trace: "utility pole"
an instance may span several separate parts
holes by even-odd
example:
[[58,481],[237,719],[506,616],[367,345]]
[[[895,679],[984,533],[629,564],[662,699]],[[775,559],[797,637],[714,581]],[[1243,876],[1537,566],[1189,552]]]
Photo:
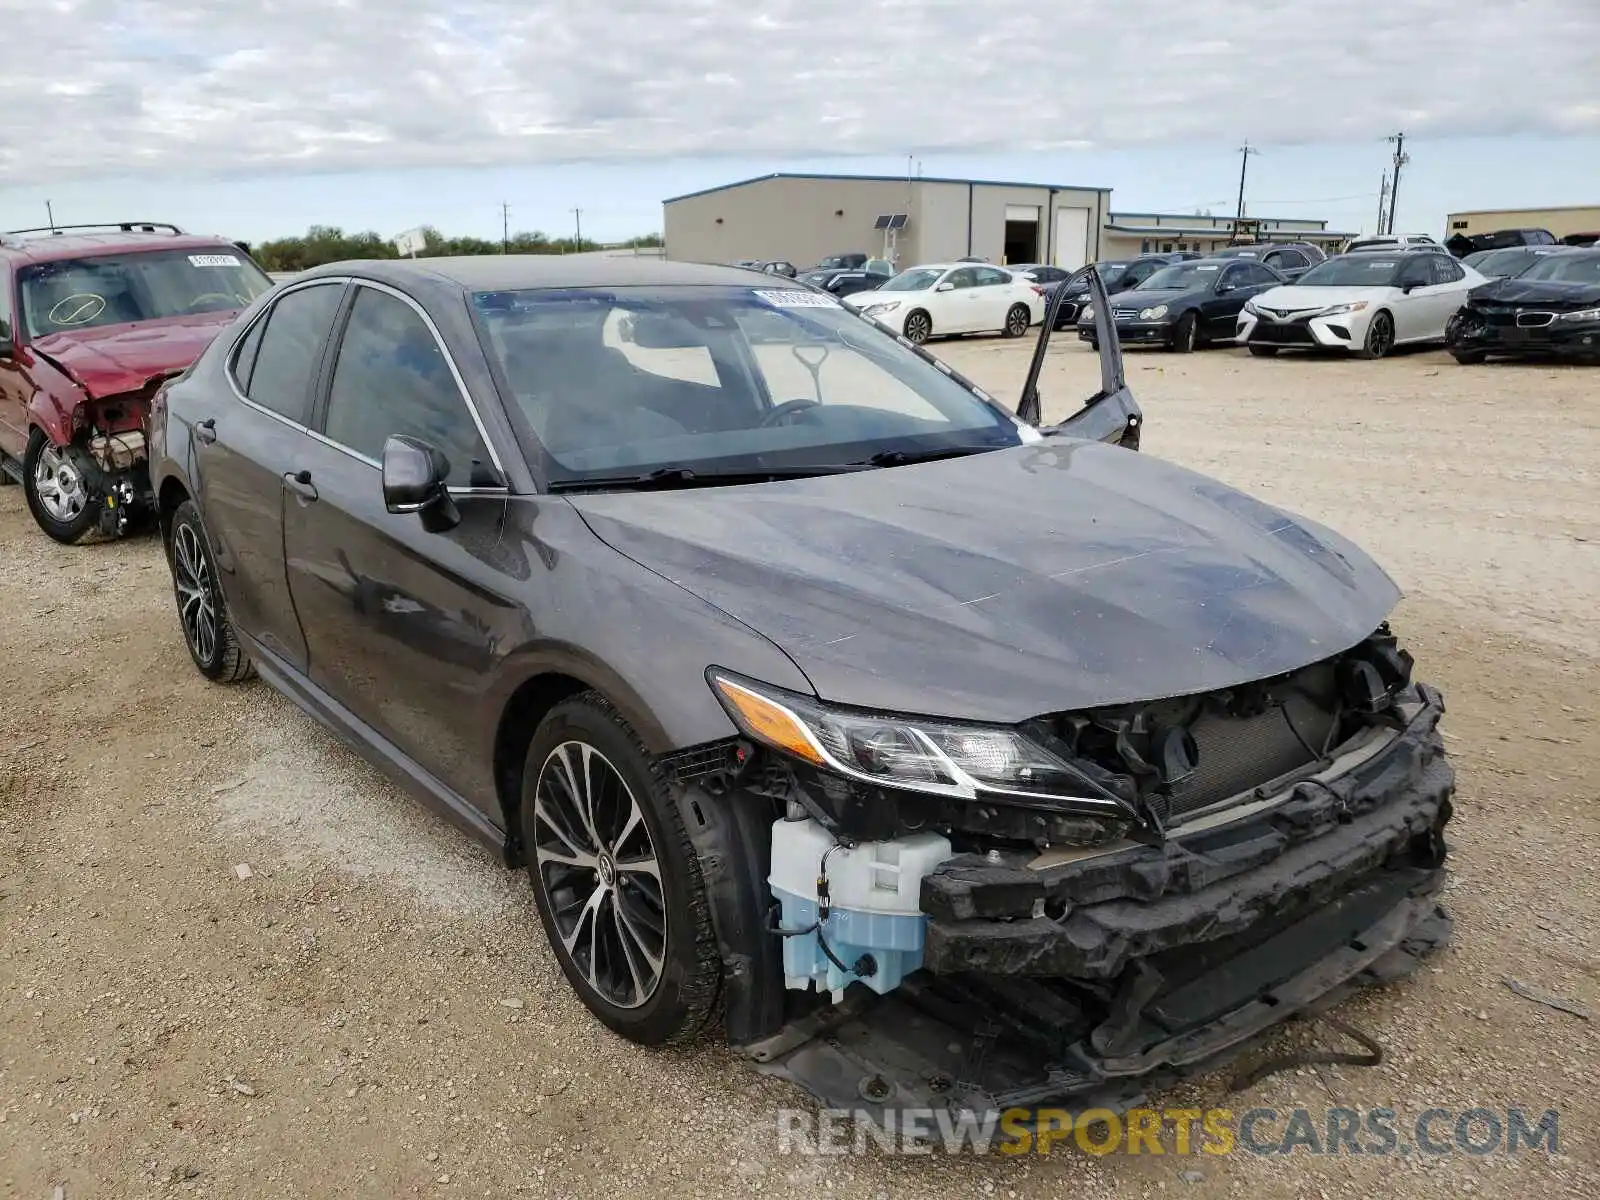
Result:
[[509,254],[509,206],[507,202],[502,202],[501,206],[502,210],[502,254]]
[[1389,171],[1385,170],[1382,175],[1378,204],[1376,233],[1381,234],[1385,232],[1387,203],[1390,187]]
[[575,252],[581,251],[582,240],[581,227],[581,208],[574,208],[573,211],[575,218],[575,233],[574,248]]
[[53,233],[55,228],[55,224],[53,216],[53,210],[51,201],[47,199],[46,202],[48,226]]
[[1246,177],[1249,156],[1253,154],[1259,154],[1259,150],[1252,147],[1247,142],[1240,148],[1241,156],[1241,168],[1236,215],[1233,231],[1233,239],[1237,241],[1244,212],[1244,201]]
[[1402,167],[1409,163],[1409,157],[1403,151],[1405,132],[1401,131],[1385,140],[1395,145],[1389,203],[1387,229],[1383,231],[1393,235],[1398,191]]

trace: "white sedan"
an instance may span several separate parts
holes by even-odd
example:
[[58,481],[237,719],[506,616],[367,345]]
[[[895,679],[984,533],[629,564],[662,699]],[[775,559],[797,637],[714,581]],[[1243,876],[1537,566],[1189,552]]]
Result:
[[874,290],[844,296],[842,303],[917,344],[938,335],[998,331],[1007,337],[1021,337],[1032,325],[1042,321],[1045,305],[1044,289],[1022,277],[986,264],[954,263],[917,266],[898,274]]
[[1236,342],[1247,345],[1253,355],[1270,356],[1285,348],[1342,349],[1367,359],[1384,357],[1395,345],[1443,341],[1447,322],[1464,304],[1471,289],[1486,282],[1485,277],[1441,250],[1346,253],[1315,266],[1292,285],[1270,289],[1246,302],[1237,321]]

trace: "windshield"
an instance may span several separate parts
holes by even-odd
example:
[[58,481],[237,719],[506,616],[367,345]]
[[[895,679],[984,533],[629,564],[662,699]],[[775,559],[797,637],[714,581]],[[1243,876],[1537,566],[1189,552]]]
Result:
[[697,473],[852,467],[883,451],[909,455],[1018,445],[1023,433],[1016,423],[881,330],[818,293],[779,288],[681,287],[667,289],[531,290],[476,293],[472,299],[490,351],[504,373],[517,407],[542,444],[545,471],[554,484],[686,466]]
[[941,269],[918,268],[906,271],[884,282],[877,290],[882,291],[920,291],[929,289],[945,272]]
[[1544,257],[1521,275],[1522,279],[1594,285],[1600,285],[1600,253],[1594,254],[1557,254]]
[[269,278],[249,259],[238,253],[207,251],[148,251],[52,261],[23,267],[18,274],[23,323],[31,337],[41,337],[69,330],[246,308],[272,286]]
[[1299,278],[1297,286],[1305,287],[1328,286],[1351,287],[1375,287],[1391,285],[1403,264],[1399,257],[1376,253],[1339,255],[1315,266]]
[[1518,275],[1547,254],[1533,249],[1519,247],[1479,252],[1468,256],[1462,261],[1487,276],[1510,277]]
[[1218,263],[1184,262],[1163,267],[1135,286],[1134,290],[1191,289],[1212,286],[1222,268]]

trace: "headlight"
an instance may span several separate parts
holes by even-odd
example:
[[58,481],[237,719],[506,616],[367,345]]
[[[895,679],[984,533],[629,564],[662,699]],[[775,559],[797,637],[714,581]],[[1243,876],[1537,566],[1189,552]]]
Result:
[[1557,321],[1600,321],[1600,308],[1590,308],[1565,313],[1558,315]]
[[1158,320],[1165,316],[1168,312],[1168,306],[1164,304],[1140,310],[1139,317],[1142,320]]
[[1329,306],[1323,309],[1317,315],[1321,317],[1340,315],[1359,312],[1365,310],[1370,304],[1366,301],[1355,301]]
[[1247,300],[1243,306],[1243,311],[1255,315],[1259,315],[1259,311],[1253,298]]
[[851,779],[880,786],[966,799],[988,796],[1020,803],[1048,801],[1120,819],[1131,816],[1125,804],[1089,785],[1083,773],[1014,729],[841,709],[797,694],[710,670],[706,675],[728,715],[748,738],[792,758]]
[[899,307],[900,301],[891,301],[889,302],[881,302],[867,305],[863,310],[863,314],[870,317],[893,311]]
[[1094,309],[1092,304],[1085,304],[1078,314],[1078,320],[1084,320],[1091,319],[1094,315]]

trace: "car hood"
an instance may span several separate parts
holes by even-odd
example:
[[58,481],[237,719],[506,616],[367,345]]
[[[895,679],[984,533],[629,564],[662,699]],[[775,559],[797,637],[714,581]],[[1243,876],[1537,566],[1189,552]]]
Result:
[[1392,289],[1385,287],[1359,286],[1280,286],[1269,289],[1253,298],[1256,308],[1268,308],[1278,311],[1292,311],[1301,312],[1359,300],[1376,301],[1383,300]]
[[1498,304],[1519,304],[1540,305],[1553,308],[1578,308],[1600,303],[1600,283],[1533,280],[1511,277],[1497,279],[1473,289],[1471,299],[1475,301],[1483,300]]
[[32,346],[61,367],[92,396],[101,397],[141,389],[154,377],[186,369],[224,327],[238,315],[233,310],[163,320],[112,325],[52,334],[32,340]]
[[1176,289],[1151,289],[1135,288],[1123,291],[1108,293],[1114,309],[1129,309],[1140,310],[1166,304],[1170,307],[1176,302],[1203,294],[1205,289],[1182,288]]
[[853,293],[839,298],[841,304],[855,309],[871,303],[879,303],[889,300],[903,300],[912,299],[926,295],[926,292],[916,292],[898,291],[885,292],[880,286],[864,292]]
[[1044,442],[939,462],[761,485],[575,495],[568,497],[603,542],[748,625],[786,651],[825,700],[871,708],[1010,723],[1043,713],[1207,691],[1293,670],[1354,645],[1380,624],[1400,596],[1397,587],[1364,553],[1334,532],[1159,459],[1098,443],[1056,436]]

